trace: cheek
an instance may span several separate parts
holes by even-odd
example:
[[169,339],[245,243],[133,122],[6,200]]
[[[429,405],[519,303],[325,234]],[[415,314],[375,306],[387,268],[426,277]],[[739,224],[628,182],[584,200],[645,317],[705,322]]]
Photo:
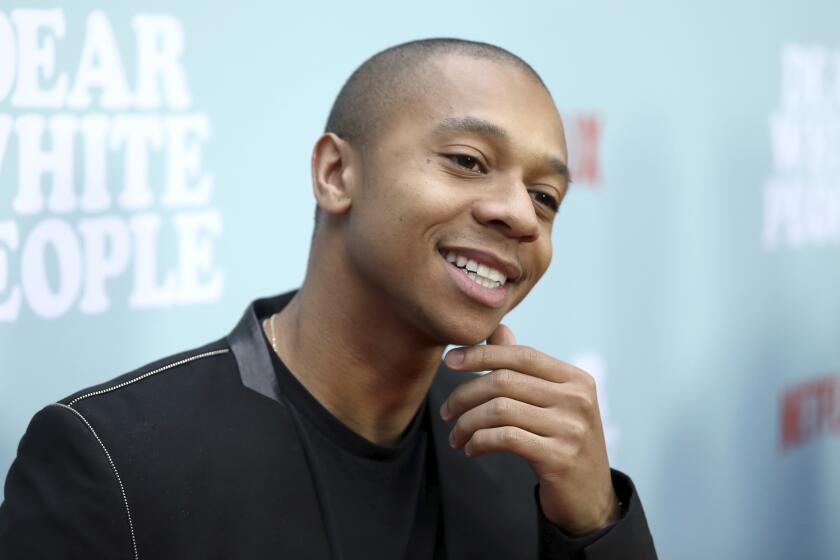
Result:
[[552,245],[549,237],[544,241],[540,241],[541,245],[537,249],[535,263],[535,283],[543,276],[550,264],[552,259],[553,251]]
[[369,216],[386,228],[391,228],[390,234],[398,236],[400,232],[393,229],[398,228],[406,233],[410,233],[413,239],[418,240],[438,224],[449,222],[458,211],[457,193],[441,177],[436,177],[428,165],[424,163],[396,176],[384,177],[375,188],[370,190],[371,198],[365,202],[370,208],[369,213],[378,213],[379,216]]
[[404,261],[416,259],[421,251],[425,252],[436,225],[447,219],[444,209],[446,197],[442,195],[441,190],[428,176],[415,168],[402,173],[383,174],[373,183],[364,185],[363,196],[354,202],[351,212],[349,233],[358,259],[365,261],[375,261],[376,266],[382,266],[384,262],[403,265]]

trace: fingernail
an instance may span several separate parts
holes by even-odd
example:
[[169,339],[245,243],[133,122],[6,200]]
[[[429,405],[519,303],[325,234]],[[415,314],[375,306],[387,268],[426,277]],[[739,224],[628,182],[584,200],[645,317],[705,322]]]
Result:
[[446,401],[444,401],[444,402],[440,408],[440,415],[444,420],[448,420],[450,412],[449,411],[448,406]]
[[445,358],[446,364],[452,366],[456,366],[460,364],[464,361],[464,351],[461,349],[454,349],[449,352]]
[[454,434],[451,432],[450,431],[449,438],[449,442],[450,446],[454,448],[455,446],[455,441]]

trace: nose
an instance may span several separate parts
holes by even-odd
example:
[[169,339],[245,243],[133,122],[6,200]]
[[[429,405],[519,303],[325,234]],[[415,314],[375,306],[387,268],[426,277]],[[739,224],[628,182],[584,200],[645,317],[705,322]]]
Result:
[[527,242],[535,241],[538,237],[540,232],[537,214],[531,197],[525,184],[520,181],[509,181],[505,183],[483,191],[481,196],[474,203],[472,209],[473,216],[479,223],[497,229],[506,236]]

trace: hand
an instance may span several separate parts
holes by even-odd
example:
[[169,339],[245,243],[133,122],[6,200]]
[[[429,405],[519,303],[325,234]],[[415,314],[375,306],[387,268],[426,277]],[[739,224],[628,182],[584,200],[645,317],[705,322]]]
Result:
[[578,535],[597,530],[616,520],[618,516],[618,501],[613,488],[594,381],[586,372],[528,347],[517,345],[511,329],[501,324],[484,345],[454,349],[444,359],[451,370],[470,372],[492,370],[487,374],[467,382],[454,389],[441,408],[443,420],[458,419],[449,436],[453,448],[463,448],[468,456],[473,457],[492,452],[509,451],[527,460],[539,480],[539,499],[544,514],[552,522],[571,534]]

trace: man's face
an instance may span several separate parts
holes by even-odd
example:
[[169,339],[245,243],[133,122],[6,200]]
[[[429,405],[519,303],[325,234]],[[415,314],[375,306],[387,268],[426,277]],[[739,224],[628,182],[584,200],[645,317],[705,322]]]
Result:
[[360,191],[354,196],[346,228],[349,264],[391,308],[437,343],[474,344],[488,337],[506,314],[521,301],[547,269],[552,255],[551,232],[556,210],[567,190],[567,154],[562,121],[548,93],[529,74],[509,64],[455,54],[431,59],[427,78],[415,99],[400,106],[365,155]]

